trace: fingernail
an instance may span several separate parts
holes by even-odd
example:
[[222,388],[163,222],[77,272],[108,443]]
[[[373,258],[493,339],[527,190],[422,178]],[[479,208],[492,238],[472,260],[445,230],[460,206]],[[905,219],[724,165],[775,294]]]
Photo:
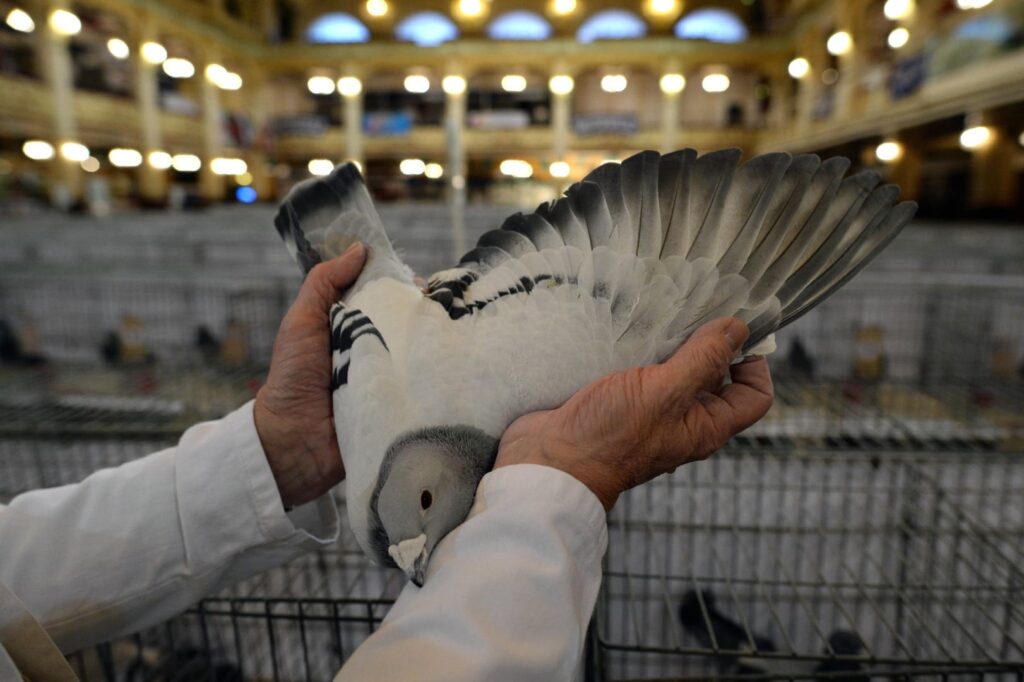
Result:
[[731,319],[726,327],[724,331],[724,335],[731,348],[734,352],[738,352],[749,335],[749,330],[743,322],[737,319]]
[[355,255],[361,252],[364,248],[362,243],[357,241],[352,244],[347,248],[343,254],[345,256]]

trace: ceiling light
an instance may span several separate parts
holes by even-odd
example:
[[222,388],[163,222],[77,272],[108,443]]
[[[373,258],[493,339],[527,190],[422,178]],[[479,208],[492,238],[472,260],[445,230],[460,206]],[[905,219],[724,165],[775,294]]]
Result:
[[891,49],[899,49],[906,45],[909,40],[909,31],[903,27],[898,27],[890,32],[886,41]]
[[914,0],[886,0],[883,9],[884,16],[891,20],[897,20],[905,18],[911,15],[914,9]]
[[121,60],[126,59],[130,54],[130,49],[128,45],[124,40],[114,37],[116,38],[110,38],[106,43],[108,51],[114,58]]
[[66,36],[75,35],[81,31],[82,25],[80,19],[73,13],[63,9],[57,9],[50,14],[49,21],[50,28],[57,34]]
[[366,11],[370,16],[379,18],[387,15],[389,8],[388,2],[385,0],[367,0],[365,5]]
[[527,84],[527,80],[523,75],[510,74],[504,76],[501,81],[501,86],[504,91],[516,93],[525,91]]
[[980,9],[990,4],[992,0],[956,0],[957,7],[962,10]]
[[52,159],[55,153],[53,147],[50,143],[40,140],[28,140],[23,145],[22,150],[26,157],[30,159],[40,161]]
[[116,167],[136,167],[142,164],[142,156],[140,152],[134,149],[128,148],[113,148],[107,154],[109,162]]
[[411,93],[421,94],[429,91],[430,87],[430,81],[426,76],[414,74],[407,76],[404,80],[404,86],[405,90]]
[[309,160],[307,167],[309,173],[315,176],[324,176],[328,175],[333,171],[334,165],[331,160],[323,158]]
[[559,95],[566,95],[572,92],[574,87],[574,82],[572,77],[568,75],[560,74],[551,77],[549,81],[549,87],[552,93]]
[[193,154],[177,154],[172,157],[172,167],[179,172],[196,172],[200,170],[201,166],[201,161],[199,157]]
[[516,178],[525,179],[533,176],[533,169],[531,164],[525,160],[517,159],[506,159],[501,162],[499,166],[500,172],[504,175]]
[[403,159],[399,165],[399,169],[402,174],[408,176],[417,176],[422,175],[425,171],[425,163],[419,159]]
[[457,5],[458,14],[466,18],[477,18],[484,14],[484,7],[483,0],[458,0]]
[[445,76],[442,82],[442,88],[444,92],[450,95],[460,95],[465,92],[467,85],[466,79],[464,77],[456,75]]
[[702,88],[705,92],[712,93],[718,93],[725,92],[730,87],[730,80],[728,76],[722,73],[712,73],[705,76],[702,80]]
[[148,41],[143,43],[140,49],[140,54],[145,62],[156,65],[160,64],[167,59],[167,50],[160,44],[152,41]]
[[237,158],[214,158],[210,163],[210,168],[212,172],[218,175],[239,175],[244,174],[247,170],[247,165],[244,160]]
[[34,31],[35,27],[35,23],[29,14],[20,8],[14,8],[6,15],[6,24],[12,29],[16,31],[27,33]]
[[609,93],[618,93],[622,92],[627,88],[628,82],[626,76],[619,74],[607,74],[601,78],[600,85],[602,90]]
[[425,165],[424,172],[425,176],[430,179],[440,179],[443,175],[443,168],[441,164],[437,163],[428,163]]
[[254,180],[253,175],[247,171],[240,174],[235,177],[235,182],[239,185],[244,186],[251,185]]
[[551,5],[551,12],[558,16],[564,16],[572,13],[576,10],[577,4],[577,0],[552,0]]
[[1019,136],[1018,137],[1018,144],[1022,147],[1024,147],[1024,132],[1021,132]]
[[564,178],[569,176],[571,168],[569,164],[564,161],[554,161],[549,166],[549,172],[552,177],[559,178]]
[[647,0],[647,7],[650,14],[657,16],[664,16],[672,14],[678,11],[678,0]]
[[60,147],[60,153],[63,158],[69,161],[77,162],[81,162],[90,157],[90,150],[84,145],[77,142],[64,142]]
[[243,80],[240,75],[234,72],[227,71],[216,84],[222,89],[232,91],[239,90],[243,84]]
[[172,164],[172,158],[170,154],[164,151],[157,150],[149,153],[147,157],[147,161],[152,168],[160,170],[164,170],[170,168]]
[[90,156],[79,163],[85,172],[92,173],[97,172],[100,168],[100,164],[99,160],[92,156]]
[[335,92],[336,85],[333,79],[326,76],[312,76],[307,82],[307,87],[310,93],[317,95],[329,95]]
[[990,141],[992,137],[992,131],[989,127],[983,126],[976,126],[965,129],[961,134],[959,140],[961,146],[965,149],[976,149],[987,145]]
[[903,147],[899,142],[893,141],[886,141],[879,144],[875,150],[875,154],[878,160],[884,163],[890,163],[899,159],[903,153]]
[[805,77],[810,71],[810,63],[806,58],[798,57],[790,61],[788,65],[788,72],[791,77],[795,79],[800,79]]
[[826,45],[828,52],[835,56],[841,56],[847,54],[851,50],[853,45],[852,38],[848,32],[844,31],[839,31],[832,34],[828,39]]
[[659,82],[659,86],[662,92],[666,94],[673,95],[678,94],[685,89],[686,83],[686,79],[682,74],[676,73],[668,73],[661,76]]
[[345,97],[354,97],[360,94],[362,90],[362,84],[359,78],[352,76],[343,76],[337,80],[337,89],[340,94]]
[[226,69],[221,65],[216,63],[212,63],[207,65],[204,71],[206,78],[211,82],[216,83],[228,73]]
[[162,68],[166,75],[170,77],[179,79],[190,78],[195,75],[195,67],[189,60],[181,58],[170,58],[163,61]]

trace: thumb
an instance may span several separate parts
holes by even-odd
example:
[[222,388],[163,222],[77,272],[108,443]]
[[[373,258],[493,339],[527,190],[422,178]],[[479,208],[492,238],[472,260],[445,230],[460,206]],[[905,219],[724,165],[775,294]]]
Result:
[[310,311],[314,310],[326,315],[331,305],[337,300],[339,292],[352,284],[358,277],[365,263],[366,257],[366,250],[362,243],[355,242],[343,254],[330,260],[319,263],[309,271],[297,297],[296,304]]
[[713,391],[718,389],[729,372],[730,364],[739,352],[749,335],[747,324],[737,318],[731,317],[714,320],[703,325],[666,361],[659,368],[658,376],[659,384],[658,389],[663,398],[689,403],[700,391]]

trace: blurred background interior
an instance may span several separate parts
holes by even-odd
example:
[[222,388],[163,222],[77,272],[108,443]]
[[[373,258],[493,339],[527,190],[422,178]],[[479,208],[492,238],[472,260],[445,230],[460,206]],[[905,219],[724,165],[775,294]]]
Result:
[[[917,219],[878,261],[827,303],[782,332],[772,364],[779,395],[770,415],[708,462],[692,465],[626,495],[611,515],[605,581],[588,639],[585,679],[1023,679],[1024,653],[1024,2],[1019,0],[406,0],[0,0],[0,410],[0,503],[25,490],[67,483],[171,444],[191,422],[220,416],[254,396],[264,376],[276,328],[300,280],[271,226],[275,206],[293,184],[349,159],[360,165],[395,243],[421,276],[449,265],[486,229],[555,195],[597,165],[645,149],[740,147],[746,156],[776,150],[848,156],[856,169],[873,168],[921,204]],[[402,575],[369,566],[347,532],[336,547],[232,588],[156,629],[73,656],[74,667],[88,680],[321,680],[329,677],[380,621],[403,584]]]

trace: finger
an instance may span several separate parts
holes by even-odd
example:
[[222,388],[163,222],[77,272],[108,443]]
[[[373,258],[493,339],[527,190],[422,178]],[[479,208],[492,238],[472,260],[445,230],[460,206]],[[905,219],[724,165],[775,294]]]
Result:
[[718,390],[729,369],[730,363],[739,351],[749,335],[749,331],[745,323],[736,318],[721,318],[707,323],[698,329],[669,360],[657,367],[654,400],[670,399],[689,403],[699,391]]
[[352,284],[358,277],[365,263],[366,255],[365,247],[357,241],[349,247],[341,256],[319,263],[310,270],[296,300],[296,304],[326,315],[330,307],[337,299],[339,292]]
[[767,413],[773,402],[773,387],[767,362],[763,356],[731,367],[731,383],[714,394],[705,397],[702,402],[714,421],[716,428],[727,434],[727,438],[747,428],[759,420]]

